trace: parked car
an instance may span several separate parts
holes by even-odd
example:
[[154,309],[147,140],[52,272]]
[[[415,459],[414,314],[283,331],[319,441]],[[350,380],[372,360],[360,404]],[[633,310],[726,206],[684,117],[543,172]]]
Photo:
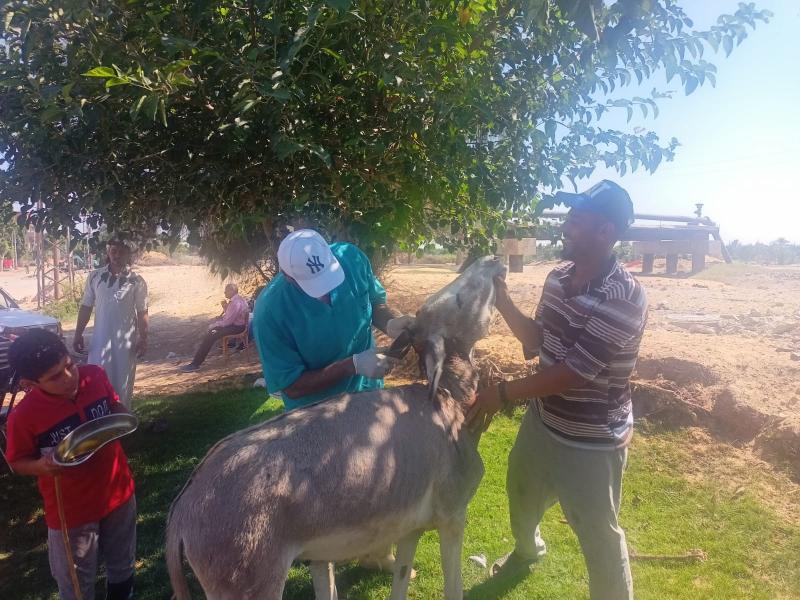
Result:
[[35,312],[21,309],[18,304],[6,290],[0,287],[0,393],[5,394],[8,390],[11,373],[8,363],[8,350],[13,339],[29,329],[40,328],[62,335],[62,328],[60,322],[55,318]]

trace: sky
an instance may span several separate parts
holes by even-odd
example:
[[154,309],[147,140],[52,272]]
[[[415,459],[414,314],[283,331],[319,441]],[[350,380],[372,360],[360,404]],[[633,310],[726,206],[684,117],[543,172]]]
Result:
[[[684,95],[677,76],[668,85],[662,72],[639,86],[624,88],[619,97],[648,96],[652,88],[678,90],[673,98],[659,101],[660,117],[644,119],[638,109],[630,123],[626,123],[626,109],[600,122],[602,126],[628,131],[638,126],[656,131],[665,144],[673,135],[681,143],[672,162],[662,163],[653,176],[641,170],[622,177],[615,171],[599,167],[590,179],[577,182],[580,190],[606,178],[617,181],[630,193],[637,213],[691,215],[700,201],[704,204],[703,213],[719,224],[723,241],[769,242],[781,237],[800,244],[800,170],[793,170],[800,161],[800,0],[756,0],[757,9],[770,9],[775,15],[768,24],[758,23],[755,31],[749,29],[748,38],[726,58],[722,49],[715,55],[707,46],[704,58],[718,67],[716,89],[707,83],[689,96]],[[694,21],[696,28],[707,28],[721,13],[732,14],[738,7],[738,0],[684,0],[680,4]]]

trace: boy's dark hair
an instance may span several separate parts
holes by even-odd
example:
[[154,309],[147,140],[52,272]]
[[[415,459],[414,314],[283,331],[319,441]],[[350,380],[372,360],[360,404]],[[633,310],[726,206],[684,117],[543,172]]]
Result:
[[8,358],[15,380],[24,379],[36,381],[68,355],[68,351],[62,339],[54,333],[43,329],[31,329],[14,340],[9,349]]

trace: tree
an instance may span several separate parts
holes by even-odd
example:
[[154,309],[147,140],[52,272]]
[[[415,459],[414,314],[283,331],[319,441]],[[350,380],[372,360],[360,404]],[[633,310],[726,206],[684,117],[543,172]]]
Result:
[[0,182],[0,202],[24,204],[27,221],[63,234],[79,217],[144,236],[161,235],[176,243],[184,225],[193,243],[221,269],[236,268],[262,256],[287,224],[313,224],[336,237],[352,239],[371,253],[415,247],[425,240],[488,248],[510,215],[546,205],[562,181],[588,177],[599,163],[623,173],[641,168],[651,171],[672,158],[678,140],[660,141],[653,132],[624,132],[601,127],[602,115],[612,110],[658,115],[657,101],[671,94],[654,89],[648,97],[615,97],[617,90],[664,70],[669,80],[678,77],[687,95],[706,82],[715,84],[716,68],[703,57],[708,49],[729,54],[768,13],[746,3],[702,32],[673,0],[535,0],[391,1],[379,0],[183,0],[167,3],[150,0],[9,0],[0,10],[5,42],[0,48],[0,147],[8,168]]
[[790,249],[790,242],[786,238],[780,237],[772,242],[771,244],[776,250],[777,259],[777,263],[780,265],[786,264],[787,260],[787,255]]

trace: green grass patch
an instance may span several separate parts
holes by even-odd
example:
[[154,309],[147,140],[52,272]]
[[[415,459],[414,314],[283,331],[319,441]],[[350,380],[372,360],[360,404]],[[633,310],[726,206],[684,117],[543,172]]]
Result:
[[[681,474],[692,461],[685,432],[649,432],[635,436],[625,480],[621,521],[627,532],[630,546],[641,554],[681,554],[696,547],[709,555],[705,562],[656,561],[632,563],[637,599],[800,598],[800,528],[787,524],[747,492],[732,498],[712,482],[692,483]],[[136,408],[143,425],[125,444],[136,477],[139,508],[137,599],[169,599],[170,589],[163,558],[164,523],[171,502],[210,446],[226,434],[277,414],[282,409],[276,400],[264,401],[263,391],[245,390],[219,393],[137,398]],[[470,506],[463,552],[463,576],[468,599],[586,598],[588,594],[586,571],[576,538],[557,507],[548,512],[541,526],[549,553],[528,578],[508,587],[485,581],[485,572],[466,557],[484,553],[491,561],[512,548],[505,491],[505,473],[507,457],[518,428],[520,413],[513,418],[499,417],[482,440],[480,449],[488,472]],[[0,481],[0,598],[37,599],[55,597],[46,558],[45,533],[37,491],[31,478],[14,477],[3,470]],[[409,597],[418,599],[441,598],[443,589],[437,534],[429,533],[422,537],[414,564],[419,576],[410,586]],[[337,568],[340,597],[360,600],[386,598],[390,588],[390,576],[367,572],[351,564]],[[291,571],[284,598],[296,600],[313,597],[309,572],[300,566]],[[146,425],[155,418],[167,419],[168,429],[160,434],[150,431]]]
[[59,320],[61,323],[74,321],[77,317],[82,298],[82,288],[77,285],[73,288],[69,288],[63,292],[63,296],[60,300],[51,302],[45,305],[42,310],[43,313]]

